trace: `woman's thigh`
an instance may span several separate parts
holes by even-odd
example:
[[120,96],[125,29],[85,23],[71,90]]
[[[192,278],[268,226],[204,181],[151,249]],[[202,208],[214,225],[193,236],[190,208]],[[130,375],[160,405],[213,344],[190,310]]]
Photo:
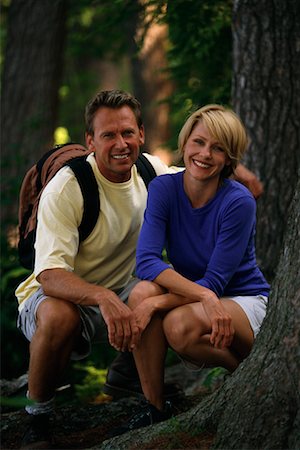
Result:
[[231,346],[242,358],[246,357],[249,353],[252,347],[254,340],[254,334],[247,316],[242,307],[232,300],[228,299],[224,300],[220,299],[224,307],[231,316],[234,329],[234,336],[233,341]]
[[[170,336],[175,336],[178,341],[185,336],[189,336],[190,339],[199,339],[203,336],[211,333],[211,323],[202,304],[198,302],[181,306],[173,310],[167,314],[164,320],[164,325],[165,333]],[[223,306],[232,317],[232,322],[235,332],[233,342],[231,347],[243,358],[248,355],[252,347],[254,339],[253,333],[248,319],[244,311],[237,303],[232,300],[227,299],[223,302],[221,298]]]

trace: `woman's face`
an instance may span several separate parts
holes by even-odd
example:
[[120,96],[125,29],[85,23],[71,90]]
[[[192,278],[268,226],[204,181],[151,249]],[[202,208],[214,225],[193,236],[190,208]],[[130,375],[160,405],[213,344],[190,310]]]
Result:
[[200,120],[194,127],[184,147],[183,158],[187,172],[194,178],[198,179],[200,181],[210,181],[208,180],[219,178],[222,171],[225,166],[230,164],[230,160],[219,142],[216,141],[209,133],[205,125]]

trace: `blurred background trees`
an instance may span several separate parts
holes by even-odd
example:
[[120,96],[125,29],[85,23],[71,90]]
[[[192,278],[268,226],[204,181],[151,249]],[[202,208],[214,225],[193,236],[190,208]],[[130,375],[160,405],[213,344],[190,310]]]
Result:
[[2,340],[2,377],[11,378],[26,372],[28,344],[15,328],[17,309],[14,290],[19,281],[27,275],[19,265],[16,252],[16,235],[18,195],[22,179],[27,169],[52,145],[70,140],[84,143],[84,106],[99,89],[119,88],[131,91],[142,103],[146,133],[145,150],[161,155],[171,163],[176,146],[178,132],[190,111],[207,103],[220,103],[234,107],[245,123],[251,139],[250,150],[244,162],[260,177],[265,187],[265,193],[258,201],[258,230],[257,237],[259,262],[271,282],[274,276],[285,225],[285,216],[295,188],[299,166],[299,68],[300,16],[298,0],[257,1],[207,0],[75,0],[0,0],[1,8],[1,216],[1,282],[2,304],[1,326]]
[[145,150],[158,154],[170,162],[176,146],[178,131],[191,109],[209,101],[230,103],[231,58],[231,0],[213,0],[201,2],[177,0],[171,2],[147,0],[79,0],[75,2],[64,0],[1,0],[1,151],[1,233],[2,309],[1,328],[3,348],[2,377],[10,378],[26,371],[28,344],[15,328],[17,307],[13,289],[28,273],[19,266],[16,251],[18,194],[25,171],[52,145],[70,140],[84,143],[84,106],[98,90],[117,88],[128,90],[135,94],[142,104],[146,135]]

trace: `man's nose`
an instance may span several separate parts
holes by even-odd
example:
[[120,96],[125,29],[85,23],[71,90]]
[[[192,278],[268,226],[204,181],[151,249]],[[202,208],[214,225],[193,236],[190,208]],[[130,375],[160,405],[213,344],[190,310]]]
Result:
[[118,147],[122,148],[127,147],[127,145],[126,141],[122,135],[120,134],[116,136],[116,142],[118,146]]

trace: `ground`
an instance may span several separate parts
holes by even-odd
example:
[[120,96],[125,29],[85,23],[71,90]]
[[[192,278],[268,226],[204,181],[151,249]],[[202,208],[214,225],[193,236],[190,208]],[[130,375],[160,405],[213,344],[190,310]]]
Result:
[[[109,438],[109,434],[113,428],[117,426],[131,415],[134,408],[138,407],[139,399],[129,398],[112,402],[110,398],[101,399],[102,403],[96,402],[92,404],[72,404],[59,406],[56,411],[55,421],[53,425],[55,442],[54,449],[80,449],[101,448],[101,443]],[[219,387],[224,378],[224,373],[213,373],[207,370],[199,372],[189,372],[180,364],[168,369],[166,380],[180,382],[186,394],[174,403],[175,416],[191,408],[198,403],[212,391]],[[149,441],[146,446],[131,447],[130,450],[156,449],[188,449],[209,450],[213,441],[213,433],[206,431],[190,436],[173,427],[171,422],[170,433],[152,441],[149,433]],[[2,413],[1,422],[1,449],[19,449],[28,418],[22,409]]]

